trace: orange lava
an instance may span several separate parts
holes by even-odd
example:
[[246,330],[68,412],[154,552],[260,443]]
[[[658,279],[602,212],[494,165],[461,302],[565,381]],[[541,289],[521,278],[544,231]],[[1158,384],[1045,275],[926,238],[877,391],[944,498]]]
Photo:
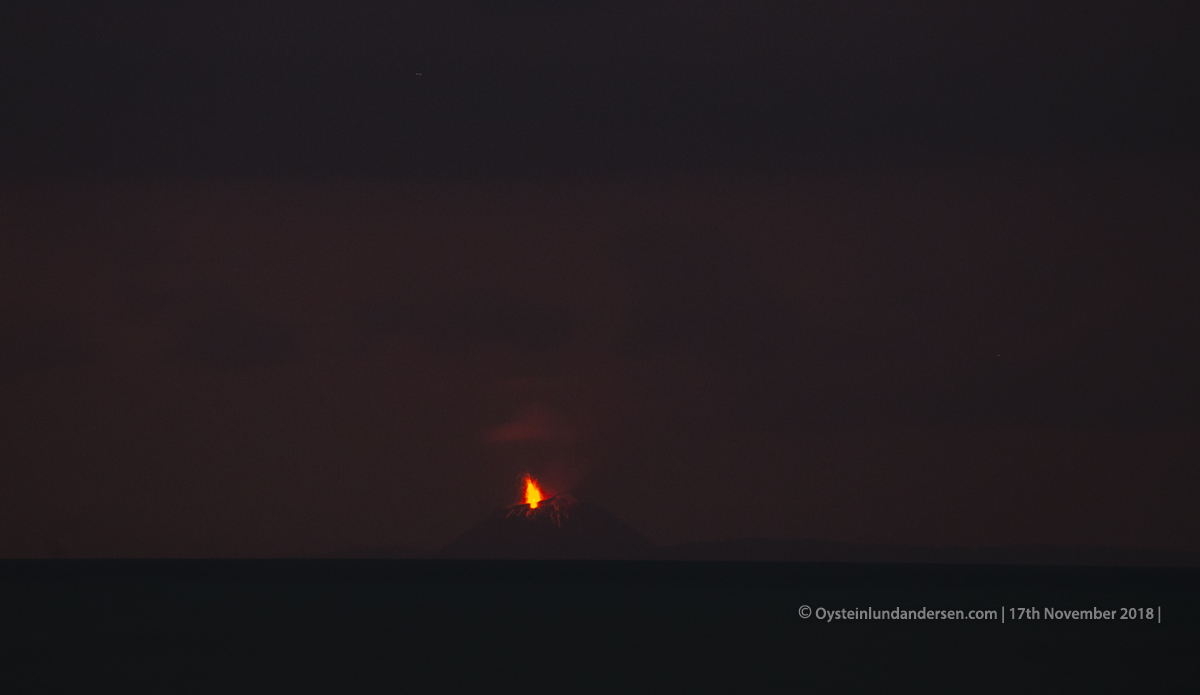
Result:
[[536,509],[541,501],[545,498],[535,479],[527,475],[524,478],[525,485],[524,498],[524,503],[529,505],[530,509]]

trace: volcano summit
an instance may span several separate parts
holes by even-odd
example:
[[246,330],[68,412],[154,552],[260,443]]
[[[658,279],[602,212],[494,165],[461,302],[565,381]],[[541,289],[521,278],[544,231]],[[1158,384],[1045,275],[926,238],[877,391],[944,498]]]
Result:
[[649,557],[653,548],[649,541],[604,510],[578,501],[568,494],[561,494],[530,504],[519,504],[493,513],[440,552],[441,557],[461,559],[578,559],[601,560],[636,559]]

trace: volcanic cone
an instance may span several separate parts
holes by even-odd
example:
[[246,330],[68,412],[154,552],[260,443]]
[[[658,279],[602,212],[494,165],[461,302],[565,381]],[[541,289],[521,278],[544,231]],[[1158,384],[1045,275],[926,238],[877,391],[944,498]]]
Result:
[[580,502],[565,493],[541,501],[535,508],[525,503],[494,512],[441,551],[442,557],[469,559],[589,559],[596,560],[635,559],[649,557],[652,547],[649,541],[601,508]]

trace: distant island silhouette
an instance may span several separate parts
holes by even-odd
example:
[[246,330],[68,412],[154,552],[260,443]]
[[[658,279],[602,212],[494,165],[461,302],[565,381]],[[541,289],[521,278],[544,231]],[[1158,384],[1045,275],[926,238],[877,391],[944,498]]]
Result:
[[496,511],[444,547],[431,553],[398,546],[378,546],[348,549],[323,556],[332,559],[439,559],[512,560],[527,559],[746,562],[950,564],[1138,567],[1200,567],[1200,553],[1165,550],[1040,544],[973,547],[851,543],[808,539],[741,538],[657,546],[607,511],[564,494],[545,500],[535,510],[523,504]]

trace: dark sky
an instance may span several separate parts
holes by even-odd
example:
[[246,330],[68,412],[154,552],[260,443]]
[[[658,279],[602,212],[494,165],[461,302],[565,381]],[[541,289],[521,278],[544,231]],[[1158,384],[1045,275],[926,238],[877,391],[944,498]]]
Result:
[[759,537],[967,546],[1036,543],[1200,550],[1199,282],[1192,239],[1200,222],[1196,10],[1184,3],[596,2],[297,3],[6,4],[0,19],[0,556],[281,556],[385,545],[433,549],[516,497],[522,471],[605,507],[657,542]]

